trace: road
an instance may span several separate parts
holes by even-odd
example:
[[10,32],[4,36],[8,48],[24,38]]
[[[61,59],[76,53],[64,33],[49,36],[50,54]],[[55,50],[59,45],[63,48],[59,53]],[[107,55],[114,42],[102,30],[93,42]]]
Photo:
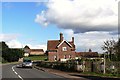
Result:
[[[20,67],[16,67],[17,65],[21,65],[19,64],[3,64],[5,65],[0,65],[0,70],[2,70],[2,73],[0,71],[0,75],[1,73],[2,75],[2,80],[115,80],[113,79],[118,80],[120,80],[120,78],[113,78],[105,77],[91,76],[85,76],[87,75],[83,76],[85,75],[73,74],[68,75],[71,76],[69,75],[73,76],[77,76],[79,78],[73,78],[75,77],[71,78],[69,77],[67,78],[57,75],[47,72],[40,70],[38,70],[34,68],[30,69],[31,68],[23,68],[19,66]],[[64,73],[63,75],[65,75]]]
[[42,71],[32,68],[33,69],[28,68],[16,67],[17,64],[8,64],[6,65],[2,65],[2,79],[4,80],[11,79],[11,80],[15,79],[16,80],[16,79],[21,80],[27,80],[25,79],[30,80],[30,79],[33,80],[37,80],[35,79],[41,80],[42,79],[43,80],[45,78],[47,80],[53,80],[60,79],[64,80],[62,79],[67,80],[69,79],[66,79],[63,77],[53,74]]

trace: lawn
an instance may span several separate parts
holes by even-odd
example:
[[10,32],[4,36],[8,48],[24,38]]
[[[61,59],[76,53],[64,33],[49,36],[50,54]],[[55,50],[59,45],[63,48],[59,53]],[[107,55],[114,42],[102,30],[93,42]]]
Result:
[[39,55],[41,56],[35,56],[23,57],[26,58],[33,60],[31,61],[36,60],[43,60],[47,59],[47,56],[43,55]]

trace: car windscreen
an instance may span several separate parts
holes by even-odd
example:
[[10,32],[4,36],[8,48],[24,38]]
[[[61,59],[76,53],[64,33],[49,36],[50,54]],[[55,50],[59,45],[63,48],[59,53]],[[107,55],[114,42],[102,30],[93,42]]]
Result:
[[25,60],[22,62],[31,62],[31,60]]

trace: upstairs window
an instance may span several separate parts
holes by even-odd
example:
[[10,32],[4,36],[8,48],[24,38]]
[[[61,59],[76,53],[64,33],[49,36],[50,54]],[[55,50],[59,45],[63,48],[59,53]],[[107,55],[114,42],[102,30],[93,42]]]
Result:
[[67,47],[62,47],[62,51],[67,51]]

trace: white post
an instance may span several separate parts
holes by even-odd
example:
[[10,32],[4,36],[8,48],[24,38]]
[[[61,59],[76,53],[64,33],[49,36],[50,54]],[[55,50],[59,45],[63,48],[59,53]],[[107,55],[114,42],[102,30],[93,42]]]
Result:
[[104,69],[103,73],[105,74],[106,73],[105,68],[106,63],[105,58],[105,52],[104,55]]
[[83,72],[85,72],[85,61],[83,61]]

